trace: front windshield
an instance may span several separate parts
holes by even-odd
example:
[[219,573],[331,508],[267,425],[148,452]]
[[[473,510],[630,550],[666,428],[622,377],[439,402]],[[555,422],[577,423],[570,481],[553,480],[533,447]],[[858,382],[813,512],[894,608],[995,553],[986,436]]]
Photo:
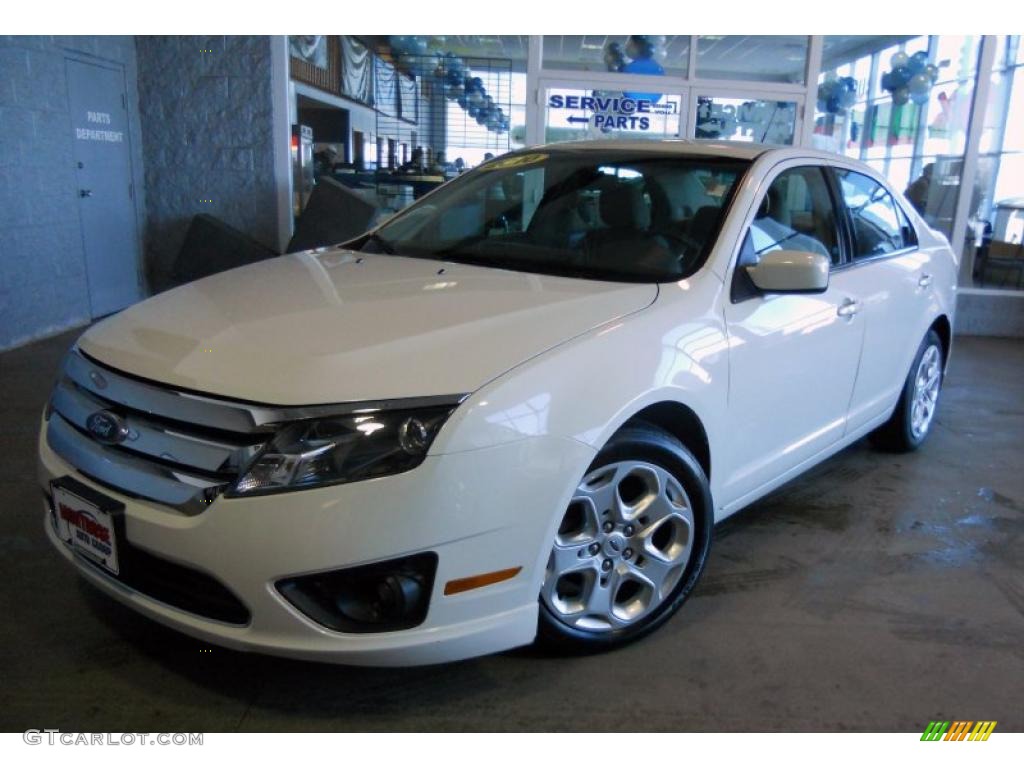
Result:
[[449,183],[352,245],[360,250],[477,264],[493,267],[604,280],[663,282],[685,278],[700,268],[714,240],[732,194],[748,162],[652,153],[553,150],[505,155]]

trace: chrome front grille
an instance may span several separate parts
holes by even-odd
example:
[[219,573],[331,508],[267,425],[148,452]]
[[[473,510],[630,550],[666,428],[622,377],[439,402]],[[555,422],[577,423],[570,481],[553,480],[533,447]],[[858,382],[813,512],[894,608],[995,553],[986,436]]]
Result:
[[[200,396],[145,382],[98,364],[76,349],[69,354],[51,400],[52,412],[47,429],[47,439],[52,450],[84,474],[124,493],[165,504],[189,515],[198,514],[224,490],[273,434],[274,419],[281,414],[274,410]],[[115,414],[125,429],[122,442],[104,444],[89,428],[89,417],[104,411]]]
[[[47,425],[47,441],[52,450],[86,476],[129,495],[158,502],[190,515],[199,514],[230,485],[283,424],[302,420],[394,409],[410,409],[459,404],[467,395],[441,395],[391,400],[364,401],[302,406],[275,406],[233,401],[175,389],[111,369],[75,348],[66,357],[62,373],[51,399],[52,412]],[[114,415],[119,426],[118,441],[105,440],[90,424],[90,418],[106,411]]]

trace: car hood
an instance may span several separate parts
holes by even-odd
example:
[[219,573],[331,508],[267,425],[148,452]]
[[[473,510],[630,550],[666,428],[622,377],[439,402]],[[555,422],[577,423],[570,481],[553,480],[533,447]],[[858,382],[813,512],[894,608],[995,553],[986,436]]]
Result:
[[413,258],[357,254],[339,248],[280,257],[215,275],[155,296],[91,327],[79,341],[79,348],[102,363],[131,374],[186,389],[266,404],[297,405],[469,393],[520,363],[590,329],[650,305],[658,293],[655,285],[613,283],[524,273]]

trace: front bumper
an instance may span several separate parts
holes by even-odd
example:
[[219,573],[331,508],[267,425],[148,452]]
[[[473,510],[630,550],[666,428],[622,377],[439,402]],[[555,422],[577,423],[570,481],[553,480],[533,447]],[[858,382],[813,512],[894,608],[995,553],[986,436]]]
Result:
[[[47,507],[45,528],[56,549],[98,588],[153,619],[202,640],[240,650],[360,665],[398,666],[445,662],[499,651],[533,642],[537,624],[537,598],[554,529],[581,473],[593,458],[593,450],[572,439],[549,437],[530,438],[492,448],[428,457],[420,467],[399,475],[339,486],[248,498],[218,498],[201,514],[190,517],[162,505],[126,496],[86,478],[49,448],[44,428],[40,435],[39,482],[47,494],[51,480],[68,475],[125,504],[124,535],[133,547],[214,577],[236,595],[251,613],[246,626],[231,625],[181,610],[126,586],[71,551],[53,531]],[[328,630],[295,609],[273,586],[281,578],[371,563],[426,551],[439,555],[426,621],[415,628],[391,632],[350,634]],[[444,595],[445,584],[456,579],[516,566],[523,568],[513,579],[459,594]]]

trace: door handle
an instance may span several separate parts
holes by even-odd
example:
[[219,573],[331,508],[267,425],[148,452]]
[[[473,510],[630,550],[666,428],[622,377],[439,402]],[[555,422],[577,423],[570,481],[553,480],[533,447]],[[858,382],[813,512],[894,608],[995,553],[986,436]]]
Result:
[[919,279],[918,283],[919,287],[924,288],[929,287],[932,283],[933,279],[932,275],[925,273]]
[[92,190],[86,189],[80,189],[79,194],[81,198],[87,198],[92,196]]
[[851,318],[859,312],[861,306],[860,302],[850,299],[846,299],[837,309],[837,315],[840,317]]

